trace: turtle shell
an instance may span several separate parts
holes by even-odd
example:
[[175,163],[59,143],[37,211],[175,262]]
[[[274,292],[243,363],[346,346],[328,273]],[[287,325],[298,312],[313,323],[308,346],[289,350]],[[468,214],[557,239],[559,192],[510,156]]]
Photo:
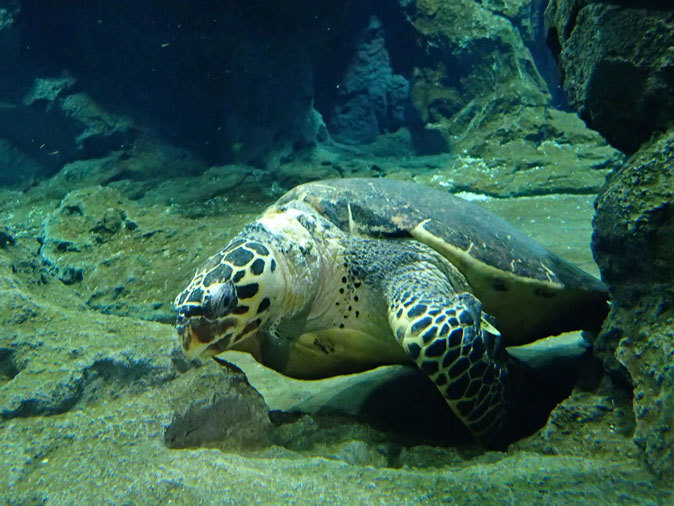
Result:
[[345,232],[376,238],[396,240],[418,240],[438,251],[460,270],[483,305],[483,310],[496,318],[496,324],[507,345],[522,344],[547,336],[580,329],[598,330],[608,311],[608,294],[606,286],[599,280],[553,253],[483,207],[439,190],[409,182],[390,179],[349,178],[321,181],[300,185],[281,197],[277,205],[297,200],[305,202]]

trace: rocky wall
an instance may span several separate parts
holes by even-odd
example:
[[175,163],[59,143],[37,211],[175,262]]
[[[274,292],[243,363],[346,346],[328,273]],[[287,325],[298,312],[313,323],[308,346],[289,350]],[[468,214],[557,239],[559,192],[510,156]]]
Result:
[[606,173],[619,164],[622,156],[574,115],[557,108],[549,90],[556,87],[544,68],[541,29],[542,2],[409,1],[344,3],[332,0],[318,4],[300,0],[280,5],[264,0],[246,3],[203,1],[198,8],[181,2],[123,2],[93,6],[81,0],[70,3],[67,9],[54,0],[37,3],[5,1],[0,29],[3,61],[14,66],[0,77],[0,161],[8,168],[2,181],[27,186],[58,171],[68,163],[106,156],[112,152],[123,152],[128,160],[155,142],[158,153],[171,146],[187,150],[202,166],[191,165],[189,173],[203,173],[209,166],[237,162],[250,164],[278,175],[284,166],[320,147],[333,151],[344,144],[359,147],[350,154],[367,158],[374,151],[385,156],[453,154],[453,162],[439,161],[451,188],[477,190],[471,175],[479,173],[503,185],[492,185],[488,194],[596,193]]
[[642,2],[571,0],[551,0],[546,10],[545,19],[548,41],[555,50],[562,72],[563,86],[571,105],[592,129],[599,131],[612,145],[625,152],[632,153],[654,133],[661,133],[673,124],[674,116],[674,9],[671,2],[655,0]]
[[650,466],[662,477],[670,475],[674,467],[674,294],[674,203],[674,129],[641,148],[623,167],[611,175],[596,204],[596,216],[594,222],[593,250],[603,278],[609,286],[612,298],[612,309],[596,344],[597,351],[612,372],[634,389],[633,407],[636,423],[634,438]]
[[620,163],[621,154],[607,145],[600,135],[586,128],[578,118],[553,106],[547,83],[541,76],[533,56],[516,21],[490,3],[480,3],[467,0],[452,2],[420,0],[408,15],[409,22],[415,27],[417,51],[411,81],[411,98],[413,113],[411,125],[413,143],[419,152],[436,152],[446,150],[463,158],[458,165],[471,165],[470,158],[479,160],[485,167],[481,170],[473,167],[458,174],[450,169],[447,173],[459,185],[484,170],[494,182],[494,186],[508,186],[510,181],[529,188],[530,193],[546,193],[545,185],[572,174],[576,184],[576,189],[555,190],[583,193],[593,192],[591,180],[602,180],[606,174]]

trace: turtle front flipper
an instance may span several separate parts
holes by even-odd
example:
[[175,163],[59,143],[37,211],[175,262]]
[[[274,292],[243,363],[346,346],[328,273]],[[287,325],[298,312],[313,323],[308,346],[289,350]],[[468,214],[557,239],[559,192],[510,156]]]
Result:
[[435,384],[452,410],[481,442],[493,445],[503,426],[511,392],[511,380],[507,355],[501,346],[499,337],[488,331],[496,331],[490,323],[482,325],[483,321],[488,322],[488,316],[481,311],[481,304],[475,296],[467,292],[457,293],[444,274],[428,265],[408,265],[389,282],[387,289],[389,323],[396,338],[408,355]]

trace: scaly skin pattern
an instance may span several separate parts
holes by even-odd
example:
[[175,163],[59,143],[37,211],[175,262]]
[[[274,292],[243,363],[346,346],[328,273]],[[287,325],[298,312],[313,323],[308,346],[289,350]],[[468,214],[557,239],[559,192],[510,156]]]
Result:
[[454,293],[453,287],[434,270],[418,265],[408,265],[390,282],[387,292],[389,303],[389,321],[394,334],[409,356],[417,365],[435,384],[452,410],[479,440],[488,441],[497,434],[504,420],[508,405],[505,396],[505,387],[510,381],[505,355],[498,345],[498,339],[481,328],[481,320],[485,318],[478,300],[470,293]]
[[315,232],[328,241],[334,228],[326,220],[302,207],[285,206],[281,208],[271,208],[255,222],[248,225],[223,249],[211,257],[198,269],[189,285],[175,298],[175,307],[178,313],[176,326],[187,356],[193,358],[205,354],[210,356],[235,347],[261,332],[274,332],[278,325],[302,320],[308,315],[321,285],[321,269],[323,261],[319,251],[325,249],[314,240]]
[[254,333],[266,319],[266,314],[276,298],[273,290],[260,290],[260,285],[279,284],[282,280],[277,262],[271,255],[267,246],[253,240],[247,241],[235,240],[230,245],[208,260],[206,264],[198,271],[189,285],[176,299],[175,304],[179,313],[177,324],[178,331],[182,338],[183,347],[189,356],[197,356],[206,350],[214,354],[232,347]]
[[[225,248],[209,259],[197,272],[188,286],[176,299],[177,329],[188,357],[212,356],[228,349],[248,350],[256,359],[283,373],[301,377],[304,367],[316,378],[315,364],[331,364],[333,374],[352,372],[348,363],[355,356],[369,367],[394,361],[415,363],[434,383],[455,413],[478,438],[486,440],[500,428],[507,402],[508,369],[496,337],[482,329],[481,321],[488,319],[461,273],[445,258],[428,246],[411,240],[370,239],[342,232],[314,210],[300,203],[291,203],[271,209],[255,222],[247,226]],[[361,359],[362,353],[375,355],[368,362]]]

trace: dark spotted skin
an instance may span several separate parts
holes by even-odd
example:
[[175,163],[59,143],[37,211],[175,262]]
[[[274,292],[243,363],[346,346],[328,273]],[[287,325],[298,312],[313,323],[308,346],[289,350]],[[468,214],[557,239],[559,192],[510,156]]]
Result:
[[482,312],[480,302],[470,293],[458,293],[448,281],[441,278],[433,270],[421,268],[419,264],[409,264],[397,270],[397,275],[387,285],[386,292],[389,303],[389,322],[398,340],[421,371],[428,375],[445,398],[449,406],[474,434],[483,440],[487,440],[499,431],[507,405],[505,389],[510,380],[506,355],[495,337],[481,329]]
[[[242,239],[240,235],[227,246],[207,260],[199,270],[190,284],[176,299],[176,307],[179,313],[177,327],[186,351],[196,342],[203,344],[213,343],[208,348],[214,352],[222,351],[243,340],[257,330],[265,319],[258,315],[265,315],[271,304],[270,298],[261,294],[260,286],[276,269],[276,262],[271,257],[269,248],[260,242]],[[215,338],[220,338],[224,331],[227,338],[215,342]],[[188,321],[193,332],[187,332]]]
[[510,381],[507,357],[497,338],[482,329],[481,322],[490,318],[482,312],[480,302],[469,290],[464,278],[445,259],[423,244],[409,242],[399,243],[357,238],[351,238],[348,244],[347,262],[349,266],[347,278],[352,277],[369,286],[379,286],[388,303],[388,320],[394,335],[412,361],[433,381],[455,413],[477,437],[486,441],[499,431],[507,407],[506,388]]
[[358,320],[367,309],[361,306],[362,286],[361,272],[354,268],[357,264],[350,262],[352,256],[347,254],[342,265],[345,274],[339,278],[339,284],[338,293],[335,298],[335,313],[341,315],[341,321],[337,323],[338,328],[344,328],[349,324],[351,320]]

